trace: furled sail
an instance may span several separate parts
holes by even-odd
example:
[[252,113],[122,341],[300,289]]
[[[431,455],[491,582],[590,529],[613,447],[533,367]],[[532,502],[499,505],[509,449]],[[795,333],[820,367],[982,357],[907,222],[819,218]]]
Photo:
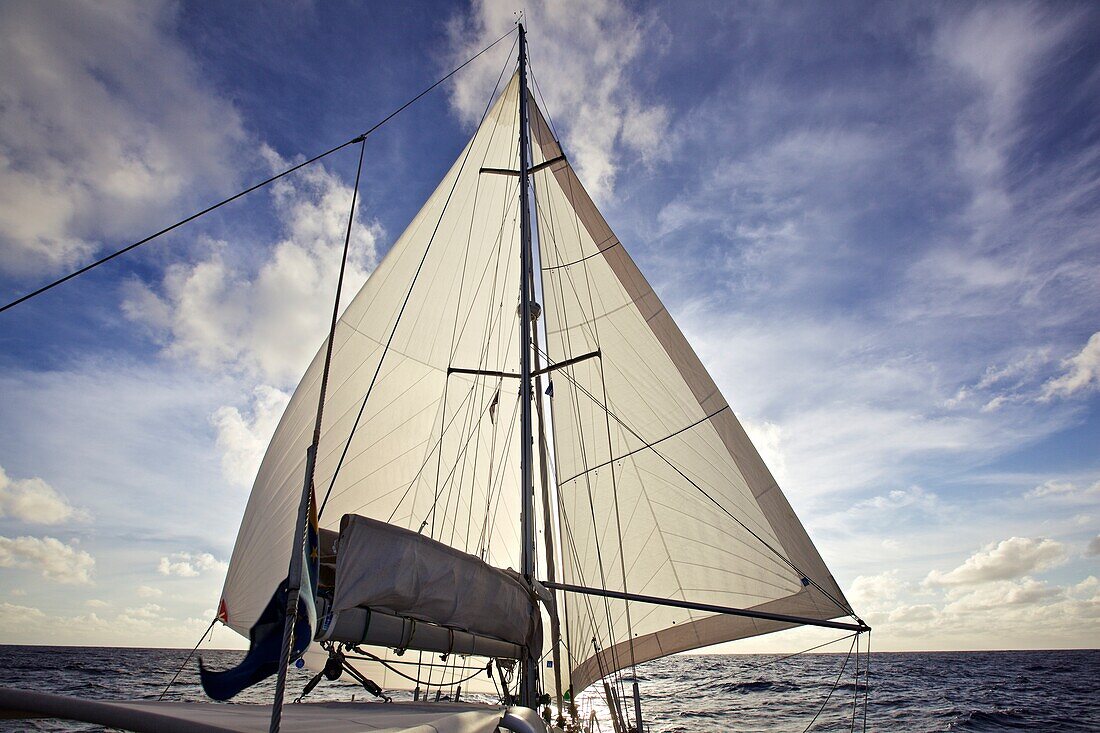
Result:
[[530,613],[532,591],[518,573],[493,567],[473,556],[409,530],[365,517],[345,515],[341,535],[332,608],[334,612],[363,607],[426,621],[542,650],[540,617]]
[[[359,514],[406,528],[473,555],[498,568],[519,567],[519,446],[517,425],[518,383],[514,379],[449,371],[453,368],[515,373],[519,359],[518,328],[519,278],[517,177],[482,173],[481,168],[515,169],[518,159],[518,82],[513,77],[438,187],[343,313],[337,324],[315,475],[321,530],[336,530],[345,514]],[[235,544],[222,596],[226,624],[246,635],[287,570],[295,519],[315,417],[324,353],[323,343],[290,401],[262,461]],[[370,676],[385,687],[412,686],[385,669],[372,669]]]
[[[554,373],[552,409],[563,577],[567,583],[660,597],[824,619],[850,614],[848,604],[775,481],[703,365],[589,197],[565,159],[537,170],[534,182],[548,358],[558,364],[598,350],[600,357],[581,360]],[[567,594],[565,609],[573,687],[578,693],[593,681],[632,664],[685,650],[779,630],[791,624]],[[535,167],[563,154],[533,99],[529,103]]]

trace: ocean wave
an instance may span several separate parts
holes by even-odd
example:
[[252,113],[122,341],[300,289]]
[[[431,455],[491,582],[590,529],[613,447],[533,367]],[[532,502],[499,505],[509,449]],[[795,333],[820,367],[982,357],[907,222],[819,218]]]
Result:
[[949,725],[949,730],[972,731],[993,731],[1009,729],[1031,729],[1032,727],[1026,715],[1021,711],[1011,708],[990,710],[974,709],[957,712],[955,718]]

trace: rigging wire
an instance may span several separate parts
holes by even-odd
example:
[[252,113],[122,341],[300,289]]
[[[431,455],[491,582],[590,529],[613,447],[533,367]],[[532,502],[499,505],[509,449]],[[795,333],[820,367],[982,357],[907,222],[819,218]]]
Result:
[[[851,608],[844,605],[805,573],[787,557],[780,552],[715,499],[711,494],[701,487],[668,458],[653,447],[654,443],[649,442],[608,408],[608,414],[617,422],[637,439],[645,443],[645,447],[649,449],[713,504],[756,539],[764,546],[817,589],[845,613],[860,621]],[[566,379],[572,383],[575,388],[599,406],[599,400],[574,378],[569,374],[569,370],[561,370]]]
[[[855,647],[857,638],[853,638],[853,642],[845,658],[839,673],[822,704],[808,726],[804,729],[803,733],[807,733],[812,729],[821,713],[828,703],[836,689],[851,657],[852,651]],[[857,637],[858,635],[852,635]]]
[[54,281],[20,297],[0,307],[1,313],[135,249],[151,241],[273,182],[355,143],[360,142],[423,97],[456,74],[460,70],[491,49],[516,30],[512,29],[507,32],[425,89],[364,132],[309,159],[272,176],[150,235],[86,265]]
[[[462,684],[477,677],[486,671],[484,667],[477,667],[477,671],[465,678],[447,683],[442,682],[434,685],[429,681],[420,680],[416,677],[408,675],[395,668],[389,661],[373,654],[359,646],[354,646],[354,650],[360,657],[349,656],[349,658],[364,661],[375,661],[381,664],[390,671],[402,677],[419,685],[423,685],[427,688],[433,686],[440,687]],[[446,669],[449,665],[425,664],[429,669],[429,679],[431,674],[431,668],[442,666]]]
[[852,638],[861,632],[857,632],[854,634],[849,634],[837,638],[811,647],[800,651],[781,656],[775,659],[769,660],[739,671],[746,672],[752,672],[787,660]]
[[861,651],[859,635],[855,634],[855,645],[853,695],[851,717],[850,733],[855,733],[855,726],[857,718],[857,708],[859,696],[860,664],[860,659]]
[[186,667],[190,660],[201,644],[211,632],[218,619],[215,617],[207,628],[203,633],[193,649],[188,654],[179,668],[156,700],[162,700],[169,690],[170,687],[175,683],[179,676]]
[[864,697],[863,712],[862,731],[866,733],[867,727],[867,720],[869,701],[870,677],[871,651],[871,631],[867,630],[866,656],[864,677],[865,681],[864,686]]
[[[322,512],[349,451],[351,443],[362,417],[371,393],[376,383],[402,318],[436,237],[463,170],[473,148],[470,144],[464,154],[454,181],[446,198],[439,216],[396,317],[373,376],[362,401],[360,407],[334,471],[324,498],[320,505]],[[497,87],[494,87],[478,124],[478,129],[483,124],[496,95]],[[502,75],[498,79],[497,86]]]

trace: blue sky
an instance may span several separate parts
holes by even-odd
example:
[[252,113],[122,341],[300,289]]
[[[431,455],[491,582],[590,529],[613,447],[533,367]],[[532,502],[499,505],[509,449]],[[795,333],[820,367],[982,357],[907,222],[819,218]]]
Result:
[[[623,4],[609,1],[528,4],[533,73],[580,177],[711,370],[855,606],[876,629],[876,648],[908,649],[1090,646],[1100,627],[1100,123],[1100,15],[1090,3]],[[356,154],[352,148],[0,317],[0,642],[190,646],[211,617],[253,474],[284,404],[324,332]],[[7,2],[0,6],[0,300],[5,301],[299,159],[354,136],[510,27],[513,8],[504,3],[254,4]],[[502,65],[502,47],[369,138],[353,253],[351,284],[361,284],[436,184],[466,140]]]

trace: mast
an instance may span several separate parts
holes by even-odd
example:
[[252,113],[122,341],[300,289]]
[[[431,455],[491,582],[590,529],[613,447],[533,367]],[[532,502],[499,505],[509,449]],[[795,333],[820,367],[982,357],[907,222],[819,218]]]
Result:
[[[521,509],[522,573],[529,585],[533,585],[535,578],[534,488],[532,474],[532,390],[530,345],[531,313],[531,297],[527,277],[532,261],[529,198],[529,135],[527,113],[526,38],[524,28],[521,22],[518,26],[519,80],[519,175],[521,231],[520,296],[520,383]],[[523,663],[523,673],[520,684],[520,704],[535,709],[538,696],[538,650],[531,650]],[[530,610],[534,614],[539,612],[534,602]]]

